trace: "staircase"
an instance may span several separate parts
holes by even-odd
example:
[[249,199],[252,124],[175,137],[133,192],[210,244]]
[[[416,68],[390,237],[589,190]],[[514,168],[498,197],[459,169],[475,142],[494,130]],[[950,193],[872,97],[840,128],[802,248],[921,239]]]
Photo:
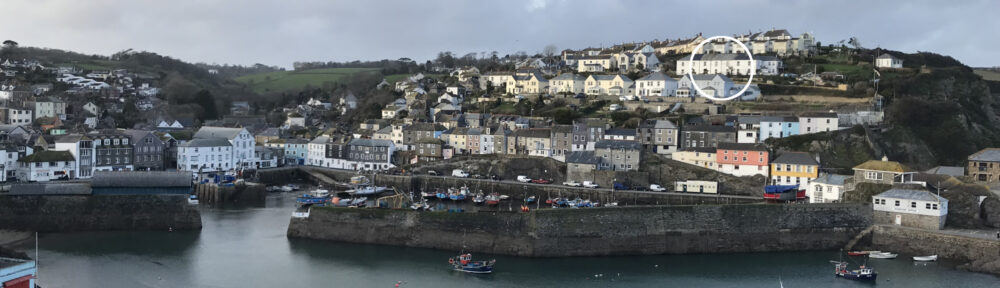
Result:
[[869,226],[869,227],[862,231],[847,243],[844,248],[845,251],[849,251],[853,250],[853,247],[866,236],[872,233],[874,228],[874,226]]

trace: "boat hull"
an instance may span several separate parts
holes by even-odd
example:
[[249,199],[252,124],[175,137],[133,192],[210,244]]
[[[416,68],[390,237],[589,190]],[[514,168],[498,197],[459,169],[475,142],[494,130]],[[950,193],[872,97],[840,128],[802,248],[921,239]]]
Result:
[[876,281],[877,275],[878,274],[866,274],[862,275],[852,274],[845,274],[839,273],[834,275],[838,276],[836,277],[841,277],[849,280],[862,281]]

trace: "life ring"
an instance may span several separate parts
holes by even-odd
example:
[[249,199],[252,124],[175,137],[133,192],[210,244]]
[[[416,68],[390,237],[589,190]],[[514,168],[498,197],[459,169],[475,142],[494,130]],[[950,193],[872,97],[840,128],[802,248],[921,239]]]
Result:
[[455,262],[454,258],[449,258],[449,264],[454,264],[454,260]]

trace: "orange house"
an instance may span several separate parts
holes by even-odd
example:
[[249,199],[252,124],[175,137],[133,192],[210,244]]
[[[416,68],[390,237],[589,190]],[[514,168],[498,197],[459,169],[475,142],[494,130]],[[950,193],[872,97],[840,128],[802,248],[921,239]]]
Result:
[[721,172],[737,176],[768,175],[769,157],[769,153],[765,146],[755,143],[719,143],[716,154],[716,158],[720,173]]

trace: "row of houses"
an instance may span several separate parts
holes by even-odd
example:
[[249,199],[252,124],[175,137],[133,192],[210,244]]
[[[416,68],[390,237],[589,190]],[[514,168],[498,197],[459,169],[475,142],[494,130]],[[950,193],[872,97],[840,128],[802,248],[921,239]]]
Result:
[[[623,74],[614,74],[610,75],[596,74],[587,76],[571,73],[563,73],[551,79],[546,79],[539,73],[522,74],[521,72],[511,73],[494,72],[487,73],[480,78],[482,87],[497,87],[509,94],[573,94],[651,97],[655,96],[668,97],[690,97],[698,94],[694,89],[694,85],[698,86],[703,92],[713,97],[728,97],[736,94],[742,89],[744,85],[737,85],[728,77],[722,74],[699,74],[675,79],[661,72],[653,72],[643,77],[634,80]],[[754,99],[760,95],[759,90],[754,84],[741,98],[745,100]]]

